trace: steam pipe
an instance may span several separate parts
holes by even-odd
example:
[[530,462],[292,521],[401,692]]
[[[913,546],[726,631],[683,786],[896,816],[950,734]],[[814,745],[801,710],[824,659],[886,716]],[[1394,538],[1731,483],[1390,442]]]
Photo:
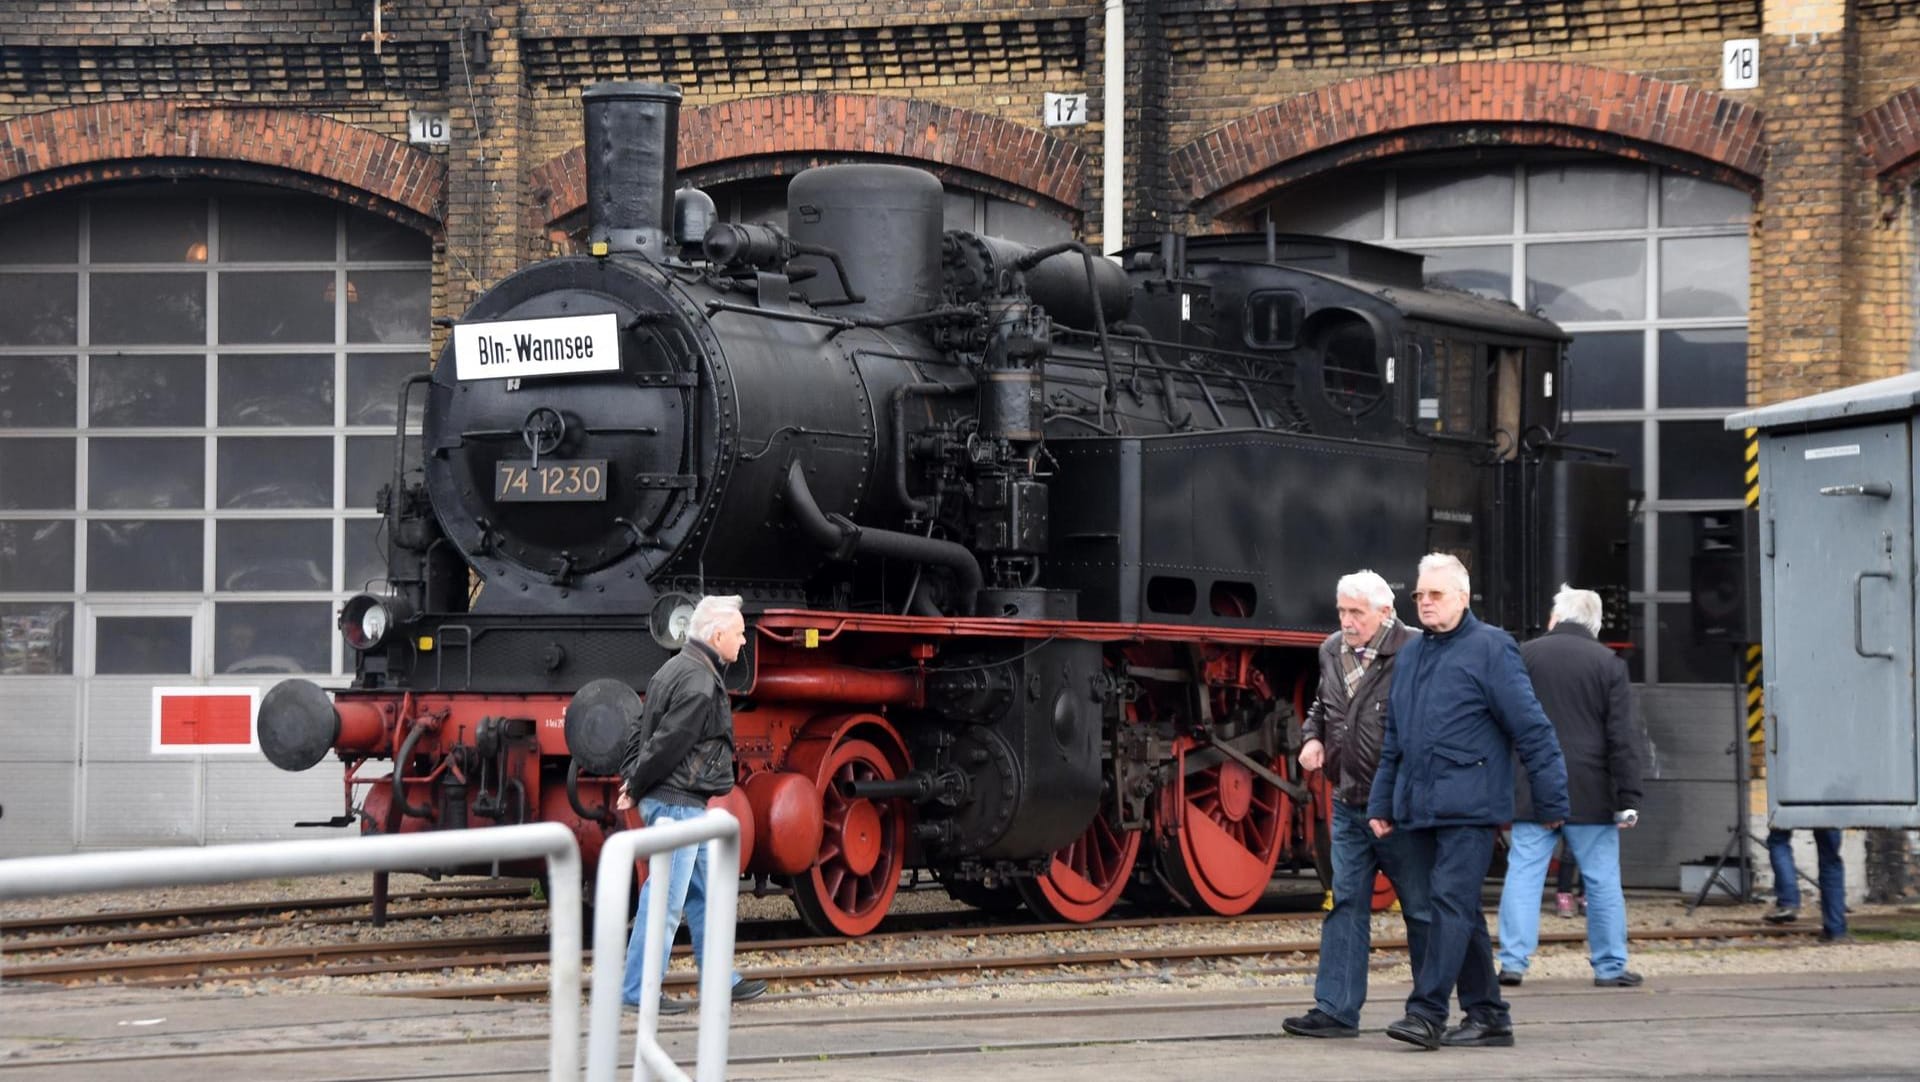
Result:
[[893,476],[896,494],[902,505],[918,515],[928,513],[932,501],[912,496],[908,486],[908,449],[905,434],[906,412],[905,401],[908,396],[937,396],[956,393],[962,389],[935,382],[918,382],[899,386],[890,394],[890,404],[893,423],[895,450],[893,466]]
[[[1089,248],[1076,242],[1061,242],[1035,251],[1017,262],[1016,267],[1023,272],[1037,266],[1046,259],[1062,252],[1077,251],[1082,256],[1089,297],[1093,298],[1093,311],[1098,339],[1107,377],[1107,389],[1105,405],[1112,405],[1117,397],[1118,387],[1112,357],[1107,324],[1104,311],[1098,300],[1098,281],[1094,265],[1094,255]],[[1109,16],[1118,18],[1113,14],[1117,9],[1118,0],[1109,0]],[[1118,214],[1110,211],[1117,221]]]
[[972,553],[960,544],[902,532],[858,526],[844,516],[822,513],[806,481],[799,461],[791,463],[784,491],[790,513],[813,542],[836,558],[844,559],[863,554],[946,567],[960,576],[962,615],[972,615],[976,595],[984,586],[984,577]]
[[395,759],[391,780],[394,805],[406,816],[430,820],[432,816],[432,806],[415,806],[408,803],[404,788],[406,766],[417,743],[427,730],[425,725],[415,724],[408,732]]
[[755,681],[751,693],[756,699],[815,702],[853,702],[876,705],[919,706],[924,704],[924,676],[916,672],[877,672],[842,666],[822,666],[804,669],[762,672]]
[[[1181,429],[1191,425],[1193,418],[1192,410],[1179,398],[1173,371],[1165,362],[1146,329],[1140,325],[1122,322],[1115,324],[1115,330],[1122,334],[1137,336],[1141,340],[1140,346],[1147,354],[1151,362],[1160,368],[1163,395],[1165,399],[1164,416],[1171,429]],[[1176,410],[1183,414],[1176,419]]]

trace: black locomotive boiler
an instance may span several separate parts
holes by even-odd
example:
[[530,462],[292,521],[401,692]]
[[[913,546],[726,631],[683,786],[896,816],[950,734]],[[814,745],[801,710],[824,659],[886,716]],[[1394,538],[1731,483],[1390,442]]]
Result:
[[352,686],[330,693],[304,680],[278,684],[260,707],[261,745],[283,769],[307,770],[332,754],[345,763],[346,820],[383,834],[552,819],[575,830],[591,871],[604,837],[631,822],[614,809],[619,749],[648,678],[677,645],[697,594],[744,594],[752,634],[731,670],[741,775],[732,806],[752,831],[749,871],[789,882],[800,911],[818,930],[859,935],[881,921],[906,869],[930,869],[956,896],[1082,922],[1102,915],[1129,889],[1223,914],[1249,908],[1282,862],[1311,862],[1327,804],[1293,755],[1337,576],[1367,565],[1404,582],[1427,550],[1458,552],[1474,571],[1478,611],[1517,630],[1534,626],[1559,581],[1625,590],[1626,474],[1560,439],[1564,334],[1508,305],[1423,286],[1420,257],[1358,243],[1301,236],[1174,238],[1111,262],[1071,243],[1041,248],[943,227],[941,184],[925,171],[880,163],[809,168],[790,183],[789,230],[713,221],[711,200],[676,183],[677,89],[620,83],[585,91],[590,252],[531,264],[494,286],[463,316],[425,387],[424,436],[404,449],[385,502],[390,572],[384,588],[349,601],[340,622],[358,661]]

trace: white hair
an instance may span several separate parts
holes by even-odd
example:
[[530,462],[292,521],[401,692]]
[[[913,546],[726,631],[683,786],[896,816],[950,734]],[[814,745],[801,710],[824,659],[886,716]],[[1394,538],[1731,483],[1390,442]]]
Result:
[[1336,601],[1343,598],[1350,598],[1363,601],[1375,609],[1392,607],[1395,601],[1393,590],[1384,578],[1372,570],[1363,569],[1339,578],[1336,588]]
[[1596,591],[1574,588],[1564,582],[1553,600],[1551,615],[1556,622],[1568,622],[1579,625],[1598,636],[1603,622],[1603,607],[1601,598]]
[[1419,574],[1423,576],[1430,572],[1438,573],[1452,579],[1458,590],[1471,598],[1470,576],[1464,564],[1454,555],[1435,552],[1422,558],[1418,566]]
[[743,599],[741,595],[707,595],[699,600],[688,620],[687,634],[689,639],[709,644],[730,617],[741,615]]

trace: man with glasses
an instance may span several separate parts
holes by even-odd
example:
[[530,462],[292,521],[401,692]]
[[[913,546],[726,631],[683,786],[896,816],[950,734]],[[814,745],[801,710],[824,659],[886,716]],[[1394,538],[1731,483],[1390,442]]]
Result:
[[[1514,752],[1528,773],[1537,818],[1548,831],[1557,828],[1568,814],[1567,774],[1555,732],[1535,696],[1517,645],[1508,633],[1478,620],[1470,611],[1469,573],[1455,556],[1434,553],[1421,560],[1414,599],[1426,634],[1401,649],[1390,694],[1383,745],[1368,804],[1369,824],[1376,838],[1404,832],[1410,878],[1429,882],[1431,923],[1423,956],[1414,963],[1414,986],[1405,1017],[1387,1027],[1388,1036],[1431,1050],[1440,1046],[1511,1046],[1514,1042],[1508,1004],[1500,997],[1481,897],[1499,827],[1514,817]],[[1465,1019],[1452,1031],[1444,1028],[1456,982]]]

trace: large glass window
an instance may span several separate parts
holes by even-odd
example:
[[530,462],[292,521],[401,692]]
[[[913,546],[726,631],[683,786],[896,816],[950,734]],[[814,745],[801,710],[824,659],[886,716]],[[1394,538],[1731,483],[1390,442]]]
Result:
[[[71,674],[89,656],[96,674],[337,672],[342,662],[330,619],[340,600],[382,573],[375,493],[388,479],[398,387],[428,365],[432,272],[429,238],[386,219],[315,197],[249,187],[172,185],[42,200],[0,216],[0,291],[8,311],[0,335],[0,675]],[[408,418],[417,427],[420,395]],[[212,633],[192,635],[195,619]]]
[[[1632,485],[1643,496],[1631,577],[1640,675],[1653,682],[1724,681],[1723,666],[1701,664],[1686,617],[1688,586],[1682,571],[1691,541],[1689,512],[1739,507],[1744,493],[1742,440],[1720,428],[1722,417],[1745,404],[1751,198],[1737,189],[1652,166],[1607,158],[1535,155],[1498,162],[1402,164],[1294,188],[1266,210],[1276,229],[1365,239],[1421,252],[1434,283],[1509,300],[1553,318],[1573,335],[1564,397],[1575,442],[1613,449],[1632,470]],[[1440,420],[1437,392],[1423,391],[1423,419],[1430,427]]]

